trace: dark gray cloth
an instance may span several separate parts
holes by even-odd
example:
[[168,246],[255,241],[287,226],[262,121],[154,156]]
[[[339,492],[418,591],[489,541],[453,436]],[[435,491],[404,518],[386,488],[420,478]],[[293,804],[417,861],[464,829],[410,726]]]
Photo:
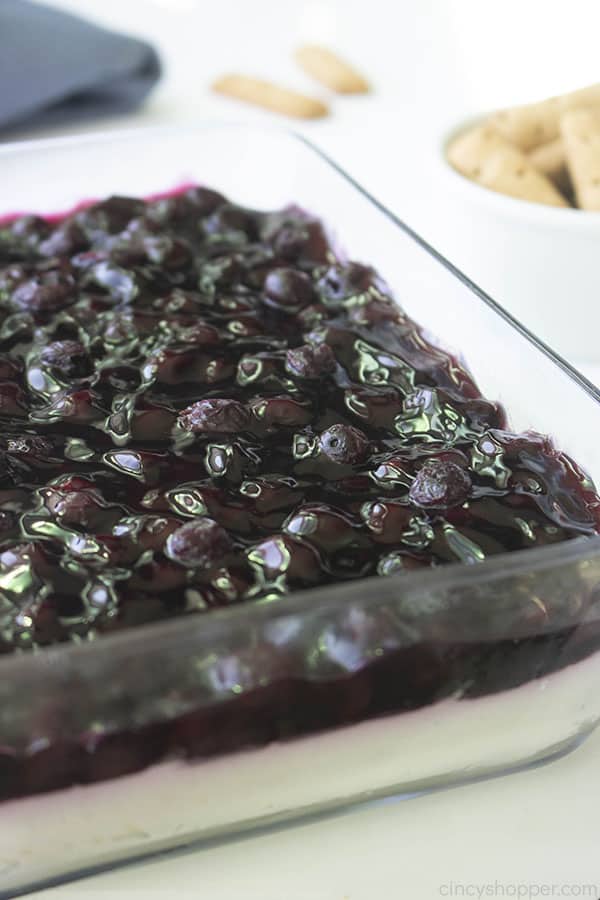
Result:
[[19,125],[49,126],[69,121],[130,111],[142,101],[160,77],[160,61],[154,49],[144,41],[112,32],[57,9],[22,0],[0,0],[0,130]]

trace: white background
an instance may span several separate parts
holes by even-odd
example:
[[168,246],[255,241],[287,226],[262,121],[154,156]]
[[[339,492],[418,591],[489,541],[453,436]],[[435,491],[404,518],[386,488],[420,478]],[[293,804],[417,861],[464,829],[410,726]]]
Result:
[[[533,99],[600,79],[598,45],[600,6],[596,0],[504,0],[499,4],[482,0],[228,0],[65,0],[55,3],[114,27],[149,38],[163,54],[166,75],[142,112],[128,118],[94,123],[86,130],[197,122],[210,118],[274,122],[273,117],[212,95],[207,87],[213,78],[231,69],[275,78],[306,91],[316,89],[291,62],[291,50],[300,40],[316,40],[334,46],[361,65],[376,89],[367,97],[333,99],[330,119],[303,124],[300,129],[335,158],[372,192],[443,251],[449,239],[443,205],[432,176],[441,137],[452,124],[483,109]],[[600,790],[600,734],[568,758],[534,771],[400,803],[390,803],[348,815],[163,861],[132,867],[37,895],[45,900],[120,897],[255,898],[262,900],[389,900],[462,896],[477,895],[471,885],[498,884],[494,896],[515,896],[517,883],[532,884],[532,896],[547,896],[555,883],[554,896],[584,896],[581,884],[595,882],[594,900],[600,896],[600,829],[596,805]],[[36,136],[22,129],[18,136]]]

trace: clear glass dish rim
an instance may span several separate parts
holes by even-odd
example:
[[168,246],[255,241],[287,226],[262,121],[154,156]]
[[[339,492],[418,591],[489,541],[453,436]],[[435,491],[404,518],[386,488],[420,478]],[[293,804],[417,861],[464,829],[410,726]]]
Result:
[[[228,622],[288,615],[300,615],[313,609],[317,597],[321,612],[338,606],[341,594],[347,603],[353,594],[362,593],[361,604],[368,605],[367,591],[376,603],[401,583],[403,592],[455,587],[462,583],[490,582],[532,570],[541,571],[600,554],[600,535],[571,540],[538,548],[521,550],[499,554],[474,565],[456,562],[433,569],[384,578],[373,576],[316,588],[295,591],[278,603],[237,605],[194,616],[194,631],[222,627]],[[143,127],[95,133],[10,142],[0,145],[0,157],[46,150],[52,151],[91,144],[149,140],[170,137],[199,135],[207,131],[238,129],[250,134],[270,133],[300,143],[328,169],[343,180],[463,284],[477,298],[518,333],[536,350],[545,356],[600,406],[600,390],[571,364],[539,338],[350,175],[346,170],[304,135],[280,126],[263,126],[215,120],[189,126]],[[125,646],[132,650],[140,643],[147,652],[153,645],[176,644],[179,636],[189,638],[193,626],[188,615],[103,635],[96,642],[81,644],[60,644],[28,652],[0,657],[0,673],[8,676],[12,670],[36,669],[59,666],[63,660],[73,663],[83,654],[85,658]]]

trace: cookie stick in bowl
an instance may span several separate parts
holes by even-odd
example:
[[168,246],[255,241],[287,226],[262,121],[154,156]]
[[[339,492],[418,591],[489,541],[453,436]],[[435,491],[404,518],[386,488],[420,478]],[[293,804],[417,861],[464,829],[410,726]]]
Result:
[[447,156],[450,163],[459,172],[484,187],[523,200],[555,206],[568,207],[567,201],[546,176],[537,170],[525,154],[505,140],[491,126],[483,125],[474,128],[458,136],[448,147]]
[[540,102],[519,106],[498,111],[490,117],[489,122],[501,136],[524,151],[529,151],[560,136],[560,116],[569,110],[587,107],[600,107],[600,84],[595,84],[569,93],[549,98]]
[[585,210],[600,211],[600,114],[591,110],[578,109],[567,112],[561,117],[560,124],[566,151],[567,163],[575,191],[578,208]]
[[567,168],[565,147],[562,137],[558,137],[553,140],[539,146],[527,153],[529,160],[539,171],[550,179],[560,191],[569,195],[572,189]]

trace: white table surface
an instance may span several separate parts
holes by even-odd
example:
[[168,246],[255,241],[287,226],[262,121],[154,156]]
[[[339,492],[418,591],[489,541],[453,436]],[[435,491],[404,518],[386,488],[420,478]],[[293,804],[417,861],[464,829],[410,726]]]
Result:
[[[93,123],[86,130],[197,122],[209,118],[274,122],[273,117],[212,95],[206,85],[223,71],[239,69],[279,79],[307,91],[315,88],[292,64],[289,53],[300,40],[315,40],[336,46],[359,64],[372,79],[376,91],[369,97],[333,99],[331,118],[298,126],[389,206],[443,251],[445,238],[429,170],[436,139],[448,125],[476,110],[534,98],[598,80],[597,38],[600,13],[596,0],[506,0],[500,5],[464,0],[205,0],[54,0],[57,5],[148,38],[162,51],[166,76],[143,110],[134,116]],[[135,897],[285,900],[359,900],[477,896],[600,896],[600,831],[596,806],[600,790],[600,732],[567,758],[536,770],[409,801],[390,803],[308,825],[115,871],[67,886],[34,894],[40,900]],[[17,137],[40,136],[21,129]],[[600,367],[585,370],[600,378]]]

